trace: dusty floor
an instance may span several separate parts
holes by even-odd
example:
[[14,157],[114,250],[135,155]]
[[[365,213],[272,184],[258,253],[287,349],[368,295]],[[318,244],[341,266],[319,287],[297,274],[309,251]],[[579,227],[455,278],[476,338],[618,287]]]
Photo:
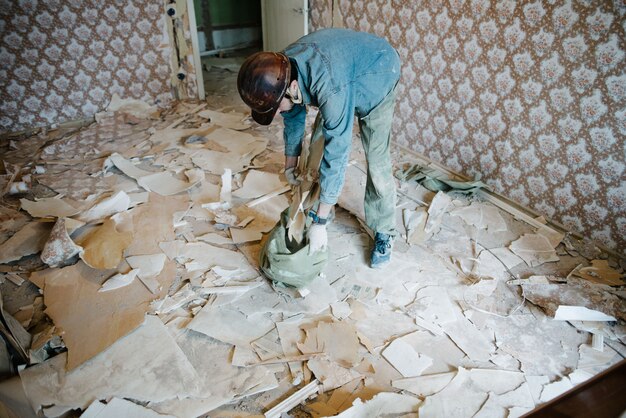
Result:
[[[590,245],[546,227],[540,230],[485,201],[485,194],[434,193],[413,180],[398,183],[398,236],[391,265],[381,272],[367,268],[371,240],[360,222],[366,165],[356,134],[344,192],[329,231],[330,260],[323,274],[302,291],[281,287],[259,276],[260,233],[266,233],[287,205],[289,194],[278,195],[253,207],[247,204],[282,185],[282,140],[280,124],[250,127],[203,111],[211,109],[227,113],[246,111],[235,90],[237,59],[204,59],[208,106],[198,109],[198,103],[184,103],[152,120],[119,112],[101,116],[99,122],[76,132],[43,134],[3,145],[7,186],[24,178],[29,191],[3,197],[0,244],[22,228],[33,228],[24,245],[26,257],[0,265],[5,279],[0,285],[6,314],[15,316],[34,338],[23,340],[24,358],[30,365],[17,377],[0,382],[0,389],[24,387],[30,405],[49,416],[105,409],[109,417],[124,411],[135,416],[151,416],[152,411],[179,417],[231,417],[261,415],[315,378],[320,384],[320,394],[292,410],[291,416],[377,416],[382,412],[396,416],[518,416],[625,358],[623,262]],[[39,255],[57,218],[66,218],[64,230],[85,252],[61,260],[56,268],[48,268]],[[60,194],[77,212],[51,215],[51,201],[35,223],[18,198],[33,200]],[[561,321],[553,319],[560,305],[583,306],[613,317],[615,321],[584,320],[589,312],[577,312]],[[100,286],[117,273],[134,274],[123,287],[102,293]],[[396,148],[393,159],[397,169],[416,163],[416,157]],[[168,173],[153,182],[131,172],[125,160],[146,171]],[[257,194],[245,184],[258,173]],[[90,207],[107,196],[111,197],[99,212]],[[232,197],[224,197],[224,182],[232,181]],[[250,214],[256,218],[246,226],[236,225]],[[222,177],[224,168],[232,168],[232,176]],[[67,226],[76,218],[86,225]],[[179,191],[168,195],[166,185]],[[242,130],[224,130],[219,124]]]

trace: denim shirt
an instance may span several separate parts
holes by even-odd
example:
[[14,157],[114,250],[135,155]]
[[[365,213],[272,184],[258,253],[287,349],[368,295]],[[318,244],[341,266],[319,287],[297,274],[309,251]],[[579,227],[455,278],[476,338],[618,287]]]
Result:
[[306,105],[318,107],[323,119],[323,132],[325,140],[324,153],[320,169],[321,202],[332,205],[336,203],[344,183],[345,171],[350,153],[354,116],[365,117],[378,105],[395,86],[400,76],[400,62],[398,54],[387,41],[372,34],[334,28],[321,30],[305,36],[289,46],[283,51],[287,56],[296,61],[298,72],[298,81],[304,102],[300,105],[296,105],[288,112],[283,112],[284,124],[285,156],[300,156],[305,129]]

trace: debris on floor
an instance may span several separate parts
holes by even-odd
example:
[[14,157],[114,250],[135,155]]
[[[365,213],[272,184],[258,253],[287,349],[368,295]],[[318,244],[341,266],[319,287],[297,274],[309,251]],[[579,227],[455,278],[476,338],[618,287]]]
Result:
[[[204,104],[181,102],[161,113],[143,103],[116,98],[95,124],[52,138],[26,138],[4,156],[6,176],[25,182],[22,188],[7,188],[0,210],[0,287],[4,303],[0,305],[0,374],[19,375],[25,398],[34,412],[51,418],[78,409],[87,417],[104,416],[177,417],[259,415],[278,417],[297,408],[299,416],[364,417],[383,413],[407,416],[519,416],[623,359],[626,353],[624,272],[617,258],[538,221],[527,222],[486,199],[482,182],[463,183],[415,162],[399,174],[397,212],[399,233],[391,265],[383,272],[369,269],[365,261],[371,241],[363,222],[362,198],[366,179],[363,151],[355,144],[340,203],[330,227],[327,267],[298,289],[266,279],[258,254],[294,197],[281,173],[282,137],[279,127],[252,127],[245,115],[233,107],[209,108]],[[0,390],[0,405],[17,410],[25,406],[3,397]],[[399,168],[410,156],[396,149],[393,158]],[[26,155],[21,145],[35,149]],[[306,196],[298,196],[297,209]]]

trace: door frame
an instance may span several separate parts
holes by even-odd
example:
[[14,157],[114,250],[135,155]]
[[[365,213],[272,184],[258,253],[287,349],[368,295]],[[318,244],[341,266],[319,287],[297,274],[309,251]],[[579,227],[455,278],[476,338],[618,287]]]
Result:
[[205,100],[206,96],[205,95],[204,83],[202,71],[202,65],[200,56],[198,36],[196,16],[195,15],[194,0],[187,0],[187,10],[190,29],[190,34],[192,46],[192,53],[194,62],[196,82],[198,95],[198,100]]

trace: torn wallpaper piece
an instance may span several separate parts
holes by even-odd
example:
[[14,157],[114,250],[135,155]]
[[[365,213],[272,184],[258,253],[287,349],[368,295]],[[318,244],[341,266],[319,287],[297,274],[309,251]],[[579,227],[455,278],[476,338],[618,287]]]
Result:
[[146,255],[139,255],[126,257],[126,261],[133,269],[137,269],[137,275],[142,282],[152,293],[156,294],[159,286],[159,282],[156,279],[163,269],[167,258],[165,254],[161,253],[156,254]]
[[458,208],[450,211],[451,216],[460,216],[467,224],[472,225],[479,229],[488,229],[489,233],[505,231],[508,229],[505,221],[501,216],[498,208],[490,204],[478,202],[473,202],[468,206]]
[[234,113],[226,113],[207,109],[200,112],[198,112],[198,116],[209,120],[209,122],[216,124],[225,128],[236,130],[244,130],[250,128],[250,122],[244,122],[247,117],[247,114],[232,112]]
[[25,199],[20,199],[22,209],[26,211],[33,217],[38,217],[42,218],[47,217],[54,217],[59,218],[66,217],[70,217],[80,212],[81,211],[62,199],[57,197],[49,198],[38,199],[37,201],[33,201]]
[[92,268],[103,269],[112,269],[117,267],[121,261],[123,252],[126,248],[132,242],[133,236],[132,232],[119,232],[117,228],[117,223],[112,219],[108,219],[100,226],[81,239],[78,243],[83,249],[80,255],[81,259]]
[[263,336],[274,327],[274,323],[267,316],[262,313],[248,316],[237,310],[236,305],[228,306],[218,306],[206,305],[198,314],[187,327],[188,328],[224,342],[234,345],[248,345],[253,341]]
[[150,193],[149,202],[132,209],[128,212],[132,217],[132,221],[135,237],[133,241],[126,250],[125,255],[127,257],[136,255],[155,254],[161,252],[159,244],[165,241],[172,241],[175,237],[173,219],[174,213],[187,210],[189,205],[188,201],[188,197],[184,195],[164,197],[154,193]]
[[116,112],[116,111],[129,114],[137,118],[144,119],[157,119],[159,112],[156,106],[153,106],[141,100],[127,98],[122,100],[117,93],[114,93],[106,109],[109,112]]
[[319,381],[322,383],[324,392],[340,387],[362,376],[353,368],[346,368],[342,367],[336,363],[319,356],[315,356],[307,362],[307,366]]
[[150,409],[124,399],[114,398],[105,404],[100,401],[95,401],[85,410],[81,416],[81,418],[119,418],[123,417],[144,418],[177,418],[172,415],[162,415]]
[[252,205],[248,204],[237,207],[232,210],[236,214],[239,219],[246,219],[252,217],[253,219],[245,229],[253,230],[265,233],[270,231],[277,223],[280,219],[281,213],[290,205],[286,195],[277,195]]
[[503,247],[486,250],[482,250],[477,258],[471,273],[479,277],[490,277],[499,280],[509,280],[511,276],[507,269],[511,270],[516,266],[524,262],[520,257],[514,254],[507,248]]
[[426,375],[447,372],[455,369],[465,354],[447,335],[435,335],[427,331],[415,331],[401,337],[403,341],[419,349],[419,354],[426,356],[432,360],[432,365],[428,367],[423,371],[422,375]]
[[262,233],[259,231],[248,229],[230,228],[230,232],[232,239],[232,244],[240,244],[242,243],[259,241],[262,239]]
[[63,218],[59,218],[56,222],[42,250],[41,256],[41,260],[51,267],[55,267],[70,259],[84,249],[75,243],[71,238],[67,226],[67,219]]
[[137,275],[139,269],[134,269],[125,274],[120,273],[116,274],[108,279],[104,282],[98,292],[104,292],[113,290],[130,285]]
[[195,165],[213,174],[222,175],[225,169],[231,169],[234,174],[242,171],[251,164],[252,159],[266,149],[268,141],[266,138],[255,137],[250,134],[224,128],[218,128],[207,134],[206,138],[209,144],[214,144],[213,149],[205,148],[200,149],[183,147],[181,151],[189,155]]
[[251,278],[259,276],[242,253],[218,247],[202,242],[188,243],[178,240],[169,243],[165,242],[160,244],[163,251],[171,260],[175,260],[186,266],[187,270],[191,272],[200,270],[206,271],[215,266],[241,268],[242,270],[242,278]]
[[8,343],[7,347],[12,347],[20,358],[15,360],[20,364],[26,364],[28,361],[28,351],[31,345],[32,337],[30,333],[24,329],[22,325],[11,315],[5,310],[4,303],[2,299],[2,295],[0,292],[0,337],[5,338],[0,344],[4,344],[5,340]]
[[441,227],[442,218],[447,212],[448,207],[452,204],[452,199],[444,192],[440,191],[435,195],[428,208],[428,216],[424,230],[428,239],[437,233]]
[[622,320],[626,320],[626,311],[624,307],[623,299],[611,293],[612,289],[608,286],[595,284],[581,278],[570,277],[566,283],[530,283],[526,284],[522,282],[526,298],[531,302],[541,307],[548,316],[554,317],[559,306],[563,305],[570,306],[580,306],[609,315]]
[[336,362],[343,367],[354,367],[361,359],[358,353],[359,343],[356,331],[354,325],[348,322],[328,322],[320,321],[317,326],[317,351],[325,353],[329,359]]
[[615,317],[603,313],[595,310],[592,310],[582,306],[572,306],[560,305],[556,310],[554,318],[555,320],[570,321],[617,321]]
[[420,376],[433,362],[432,358],[422,354],[420,354],[409,344],[400,338],[398,338],[391,342],[382,352],[383,357],[388,361],[405,377],[409,377]]
[[216,233],[207,233],[207,234],[196,236],[196,239],[210,244],[219,245],[228,245],[233,244],[232,238],[225,237]]
[[168,196],[180,193],[189,189],[198,183],[187,182],[178,179],[168,172],[151,172],[143,170],[135,166],[128,160],[114,152],[107,161],[114,165],[128,176],[136,180],[139,185],[148,191],[154,192],[164,196]]
[[406,231],[406,241],[410,244],[419,244],[423,243],[426,237],[425,230],[428,214],[426,208],[419,207],[415,210],[403,209],[403,220]]
[[65,371],[67,354],[63,353],[45,362],[23,370],[20,373],[25,390],[33,408],[38,411],[44,404],[86,409],[94,399],[103,399],[116,396],[130,398],[142,401],[156,401],[169,399],[178,396],[197,395],[197,382],[199,378],[195,370],[162,323],[157,317],[147,316],[144,323],[135,331],[118,341],[92,361],[86,363],[71,371]]
[[221,177],[222,182],[219,195],[220,197],[220,202],[229,203],[232,199],[232,171],[229,169],[225,169]]
[[393,387],[408,391],[418,396],[424,397],[429,396],[442,390],[446,386],[447,386],[456,374],[456,372],[449,372],[445,373],[441,373],[394,380],[392,383]]
[[45,244],[49,237],[54,224],[47,222],[38,222],[34,221],[28,223],[6,241],[0,245],[0,264],[4,264],[21,259],[23,257],[38,253],[44,248]]
[[232,354],[232,346],[207,337],[203,334],[187,330],[178,335],[175,340],[198,374],[199,394],[194,396],[181,396],[161,402],[149,402],[148,407],[162,414],[170,414],[180,418],[195,418],[206,414],[218,407],[234,400],[260,392],[268,391],[277,387],[278,383],[273,373],[268,367],[260,366],[242,368],[231,364]]
[[351,418],[374,417],[378,417],[386,415],[409,416],[417,414],[418,409],[422,402],[418,398],[408,395],[394,393],[382,392],[373,397],[371,400],[364,402],[358,398],[356,399],[351,407],[335,417],[342,418]]
[[475,327],[476,326],[464,317],[452,322],[445,323],[442,327],[446,333],[454,342],[458,347],[466,353],[469,358],[475,361],[481,361],[485,362],[489,360],[491,356],[495,351],[496,347],[493,341],[489,339]]
[[402,335],[417,330],[414,319],[399,312],[389,312],[377,306],[364,303],[357,299],[349,299],[350,305],[352,312],[351,317],[356,321],[357,331],[369,340],[373,348],[382,347],[387,341],[387,337],[380,334],[380,329],[386,329],[388,335]]
[[255,198],[271,192],[284,186],[285,184],[280,178],[278,174],[264,172],[256,170],[250,170],[244,179],[243,186],[239,189],[233,192],[233,196],[241,198]]
[[120,191],[112,196],[106,197],[98,202],[89,209],[76,217],[79,220],[86,223],[101,220],[123,211],[127,210],[130,206],[130,198],[124,191]]
[[535,267],[545,263],[559,261],[559,258],[549,240],[545,236],[537,234],[525,234],[509,246],[510,250],[521,258],[531,267]]
[[68,349],[67,362],[68,371],[75,368],[104,350],[135,329],[143,322],[145,313],[149,308],[148,303],[152,298],[151,293],[146,290],[143,284],[135,280],[125,287],[105,292],[99,291],[103,283],[117,271],[113,270],[95,270],[80,261],[77,264],[60,269],[50,269],[44,277],[44,302],[47,308],[45,312],[63,332],[63,339]]
[[[453,416],[464,417],[473,416],[482,406],[489,396],[481,390],[472,382],[469,371],[463,368],[459,368],[457,373],[450,383],[445,386],[442,390],[426,398],[419,410],[419,416],[423,418],[433,418]],[[456,402],[449,402],[452,398]]]

